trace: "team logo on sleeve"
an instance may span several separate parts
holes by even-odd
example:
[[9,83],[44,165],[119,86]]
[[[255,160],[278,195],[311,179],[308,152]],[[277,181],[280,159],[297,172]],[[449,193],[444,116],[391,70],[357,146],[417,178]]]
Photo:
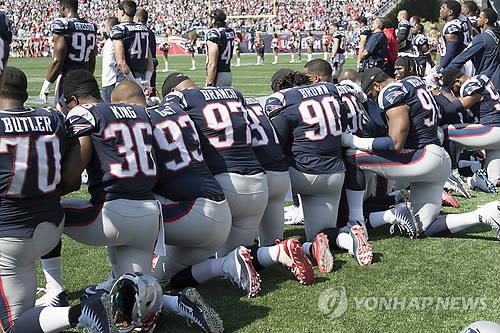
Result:
[[405,93],[403,91],[399,90],[388,91],[384,96],[385,100],[390,104],[393,104],[399,96],[405,95]]
[[90,128],[92,126],[89,124],[76,124],[71,126],[72,133],[75,135]]

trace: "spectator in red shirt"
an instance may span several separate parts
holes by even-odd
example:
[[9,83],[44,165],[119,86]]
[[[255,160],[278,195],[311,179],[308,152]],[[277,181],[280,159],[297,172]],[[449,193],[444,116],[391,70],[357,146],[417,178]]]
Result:
[[384,21],[383,28],[384,35],[386,36],[388,42],[387,45],[387,50],[388,50],[384,72],[388,74],[389,76],[394,77],[394,65],[396,61],[398,54],[398,44],[397,37],[395,31],[394,25],[392,24],[391,20],[386,18]]

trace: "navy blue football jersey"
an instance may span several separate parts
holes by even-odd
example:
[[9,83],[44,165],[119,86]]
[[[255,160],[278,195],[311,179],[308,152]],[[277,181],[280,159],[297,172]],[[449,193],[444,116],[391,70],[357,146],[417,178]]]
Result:
[[412,34],[410,33],[411,27],[410,23],[406,20],[403,20],[398,23],[397,33],[396,31],[396,35],[402,34],[402,36],[405,36],[405,40],[400,43],[400,51],[406,51],[411,49],[412,45]]
[[290,165],[301,172],[316,174],[336,173],[346,171],[341,154],[341,134],[345,129],[345,125],[341,120],[341,116],[343,105],[340,94],[335,86],[329,83],[318,83],[314,84],[296,87],[278,92],[270,96],[266,103],[265,110],[269,114]]
[[254,174],[264,171],[252,149],[251,140],[252,140],[247,111],[244,105],[244,99],[240,92],[232,88],[204,87],[206,88],[192,88],[172,93],[166,96],[164,101],[179,104],[184,111],[188,113],[195,124],[200,137],[201,146],[207,164],[212,174],[231,172],[242,174]]
[[442,57],[446,55],[446,35],[456,35],[458,40],[458,46],[457,54],[461,53],[465,48],[465,44],[464,42],[466,37],[466,33],[464,29],[463,23],[458,19],[454,19],[446,23],[443,29],[443,33],[440,37],[440,43],[441,55]]
[[[231,72],[231,61],[233,53],[234,45],[235,33],[233,29],[224,27],[219,28],[213,28],[209,30],[206,34],[206,40],[217,44],[218,48],[217,72]],[[207,54],[207,63],[208,61],[208,52]]]
[[10,21],[4,12],[0,11],[0,75],[2,72],[6,65],[9,55],[9,50],[10,50],[9,46],[12,41],[12,34],[11,23]]
[[339,42],[338,51],[336,52],[340,54],[345,53],[345,36],[344,32],[340,31],[337,31],[333,33],[332,38],[333,40],[337,39]]
[[124,46],[125,52],[125,59],[127,64],[132,72],[133,73],[145,73],[147,70],[148,59],[151,41],[150,38],[150,30],[146,25],[138,23],[128,22],[124,22],[112,27],[110,36],[112,40],[121,40]]
[[31,237],[37,225],[43,222],[51,222],[57,225],[63,220],[64,212],[60,204],[60,197],[57,188],[61,180],[61,161],[67,148],[64,124],[64,116],[56,110],[39,108],[35,109],[18,109],[0,110],[0,237]]
[[66,121],[67,133],[69,137],[89,136],[92,141],[94,152],[92,159],[86,169],[89,176],[89,192],[94,203],[119,199],[144,200],[153,198],[152,190],[155,184],[157,175],[156,166],[152,153],[153,136],[151,123],[149,117],[144,108],[137,106],[118,104],[88,104],[75,107],[68,113]]
[[481,124],[484,125],[496,127],[500,127],[500,101],[499,94],[489,78],[484,75],[478,75],[466,81],[461,87],[460,94],[463,97],[475,94],[480,94],[482,97],[479,107],[479,119]]
[[346,85],[336,84],[337,90],[345,107],[341,109],[345,114],[340,115],[347,120],[347,125],[351,133],[361,137],[372,137],[373,129],[369,115],[362,104],[358,100],[352,88]]
[[363,26],[365,27],[361,27],[358,32],[355,41],[355,48],[358,49],[359,49],[359,45],[361,36],[366,36],[367,39],[371,34],[372,33],[371,29],[367,26]]
[[385,87],[380,93],[378,97],[379,106],[385,111],[398,106],[407,105],[409,109],[410,126],[407,138],[404,147],[410,149],[417,149],[429,144],[439,144],[437,133],[437,128],[439,120],[439,108],[431,93],[427,91],[425,82],[421,77],[410,76],[399,81],[391,83]]
[[82,69],[89,70],[89,64],[91,53],[96,50],[97,34],[97,28],[96,24],[88,22],[87,20],[79,18],[59,18],[52,21],[51,28],[52,33],[64,37],[64,39],[68,49],[66,58],[61,71],[63,74],[73,70]]
[[257,100],[253,98],[246,98],[245,103],[248,111],[251,131],[252,135],[252,147],[259,161],[266,171],[287,171],[288,167],[283,150],[280,144],[276,133],[269,119],[265,113],[263,108]]
[[158,169],[159,179],[154,192],[176,202],[203,197],[209,197],[223,194],[222,190],[205,163],[200,144],[200,140],[194,124],[187,113],[182,110],[178,104],[167,103],[148,109],[152,122],[154,134],[154,148]]

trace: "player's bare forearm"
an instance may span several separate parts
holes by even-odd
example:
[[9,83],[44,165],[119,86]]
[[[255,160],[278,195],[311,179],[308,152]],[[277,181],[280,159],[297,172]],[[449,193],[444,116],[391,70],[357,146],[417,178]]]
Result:
[[361,63],[369,54],[367,50],[363,49],[362,52],[359,53],[358,58],[358,63]]
[[217,66],[215,63],[209,63],[207,66],[207,79],[206,81],[207,85],[215,85],[216,78]]
[[388,126],[389,128],[388,133],[394,143],[394,147],[395,151],[400,152],[404,147],[408,134],[410,126],[409,111],[409,107],[406,105],[401,105],[387,110],[386,114],[388,119]]
[[86,136],[87,137],[81,137],[73,141],[63,159],[61,169],[61,182],[58,188],[61,195],[64,195],[79,190],[81,183],[81,174],[91,160],[93,152],[93,146],[90,137]]
[[475,105],[476,104],[481,102],[482,98],[483,97],[479,94],[474,94],[474,95],[462,97],[459,98],[464,108],[465,109],[469,109]]
[[89,63],[89,71],[93,74],[94,74],[96,65],[96,50],[93,50],[90,56]]
[[53,40],[54,40],[53,61],[51,65],[49,66],[46,78],[46,80],[52,83],[55,82],[61,71],[64,64],[64,60],[67,54],[67,48],[66,43],[63,37],[58,35],[54,35]]
[[54,60],[50,65],[47,73],[46,80],[50,82],[50,83],[54,83],[61,72],[63,66],[63,62],[59,60],[54,59]]

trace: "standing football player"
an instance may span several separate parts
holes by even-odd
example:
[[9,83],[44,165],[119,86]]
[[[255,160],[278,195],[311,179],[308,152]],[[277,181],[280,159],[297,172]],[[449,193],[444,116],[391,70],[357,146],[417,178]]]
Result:
[[0,11],[0,89],[2,89],[2,74],[7,64],[8,59],[10,50],[10,45],[12,41],[12,34],[11,23],[4,11]]
[[358,22],[359,26],[356,39],[357,59],[357,68],[359,69],[361,66],[362,62],[362,58],[360,58],[360,54],[362,54],[365,48],[367,39],[371,35],[372,31],[371,31],[370,27],[368,27],[367,19],[365,17],[361,16],[359,17],[358,17],[356,21]]
[[6,66],[1,73],[4,78],[4,86],[0,92],[0,158],[1,175],[0,180],[1,199],[0,204],[0,246],[2,250],[0,256],[0,287],[1,291],[0,314],[0,331],[5,332],[23,332],[38,333],[61,332],[71,327],[94,329],[100,326],[100,332],[107,333],[118,332],[110,320],[110,305],[106,298],[97,297],[85,300],[80,304],[56,308],[43,306],[35,306],[37,280],[35,262],[59,243],[64,228],[65,214],[60,202],[59,185],[66,170],[65,159],[68,148],[63,115],[56,110],[37,108],[25,108],[24,104],[28,97],[28,87],[26,75],[18,69]]
[[398,22],[397,34],[397,38],[399,45],[398,52],[411,52],[412,47],[412,43],[411,39],[412,35],[410,29],[411,31],[411,26],[409,20],[408,22],[409,16],[407,9],[399,11],[397,16]]
[[111,32],[118,71],[128,79],[137,83],[144,89],[150,87],[150,84],[154,69],[153,58],[150,46],[150,31],[148,27],[141,23],[134,23],[134,19],[137,10],[137,6],[135,2],[130,0],[125,0],[119,3],[117,14],[120,23],[112,28]]
[[339,24],[334,22],[332,25],[332,47],[331,60],[333,71],[333,79],[337,80],[339,76],[343,69],[343,66],[345,62],[345,35],[343,31],[339,31]]
[[59,0],[59,9],[62,17],[53,21],[51,25],[51,30],[53,34],[53,60],[49,68],[40,92],[39,96],[43,103],[47,103],[51,85],[58,80],[55,96],[57,106],[60,111],[65,110],[62,88],[65,76],[70,70],[83,69],[93,73],[95,69],[97,49],[96,45],[97,39],[97,26],[78,16],[78,0]]
[[461,12],[461,4],[454,0],[447,0],[440,6],[440,18],[446,22],[440,39],[441,59],[440,65],[442,70],[447,67],[452,60],[465,49],[465,33],[461,21],[458,19]]
[[[148,27],[149,39],[148,43],[153,62],[153,66],[154,68],[153,73],[151,77],[150,86],[152,87],[156,87],[156,73],[158,65],[158,61],[156,53],[157,49],[156,37],[154,31]],[[149,15],[147,11],[143,8],[139,8],[136,12],[134,19],[135,23],[140,24],[147,26]]]
[[216,9],[209,14],[210,19],[209,20],[211,28],[206,32],[207,52],[207,69],[206,86],[228,87],[232,86],[231,60],[233,55],[235,33],[233,29],[226,26],[226,14],[220,9]]

